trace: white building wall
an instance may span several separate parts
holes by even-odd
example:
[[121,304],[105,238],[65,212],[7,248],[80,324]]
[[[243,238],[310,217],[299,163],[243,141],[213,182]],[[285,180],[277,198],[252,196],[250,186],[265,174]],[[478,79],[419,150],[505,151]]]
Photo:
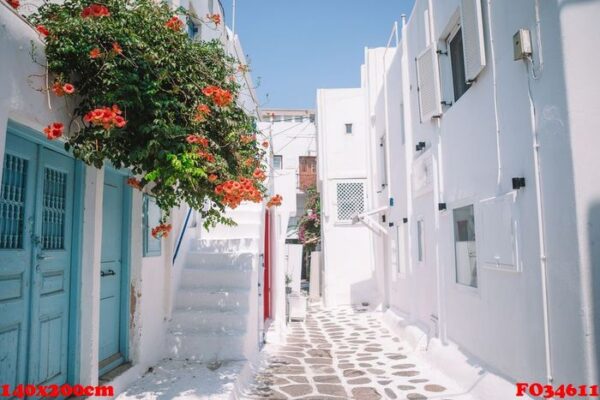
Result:
[[[129,358],[133,366],[109,384],[113,385],[116,394],[166,355],[165,334],[171,311],[173,294],[177,287],[180,268],[187,241],[184,240],[175,269],[172,265],[173,249],[184,220],[186,208],[174,209],[171,216],[172,234],[162,241],[161,257],[142,257],[142,194],[134,190],[132,195],[130,253],[130,298],[123,300],[129,303]],[[63,122],[67,128],[70,118],[64,102],[42,91],[46,87],[45,70],[41,66],[45,61],[43,44],[34,28],[5,4],[0,6],[0,115],[0,178],[3,170],[6,133],[9,120],[24,125],[41,133],[44,127],[54,121]],[[82,252],[80,279],[81,303],[77,317],[81,327],[77,333],[79,346],[78,357],[77,383],[88,385],[98,385],[98,370],[100,274],[100,262],[102,227],[102,203],[105,171],[86,166],[85,171]],[[248,73],[244,78],[243,106],[257,115],[251,78]],[[235,45],[231,49],[234,53],[243,54],[239,41],[236,36]],[[206,2],[202,1],[197,6],[200,15],[205,16]],[[32,44],[36,47],[35,56],[38,63],[34,63],[30,53]],[[221,24],[219,37],[225,37],[225,29]],[[215,0],[215,12],[220,12]]]
[[[454,103],[444,107],[440,118],[421,121],[415,58],[434,40],[443,53],[448,34],[460,18],[460,0],[417,0],[409,21],[402,30],[402,41],[385,70],[385,85],[380,81],[383,49],[366,50],[362,71],[368,147],[360,156],[342,142],[328,141],[331,120],[337,122],[356,114],[351,108],[338,117],[339,100],[324,96],[332,91],[319,91],[319,153],[335,162],[335,151],[346,152],[348,159],[367,161],[366,175],[371,182],[372,207],[384,206],[391,196],[395,203],[386,213],[387,238],[372,235],[376,274],[390,285],[377,285],[382,296],[420,348],[447,349],[457,347],[485,367],[511,380],[528,381],[593,382],[598,380],[597,323],[598,319],[598,274],[594,273],[600,258],[598,220],[600,200],[597,149],[600,141],[594,133],[600,123],[595,98],[600,58],[590,50],[600,34],[596,19],[600,12],[598,1],[502,2],[495,0],[481,0],[486,61],[486,65],[466,93],[455,103],[448,56],[439,54],[442,101]],[[478,284],[476,289],[456,283],[453,210],[472,203],[475,215]],[[523,27],[532,33],[535,76],[525,61],[513,61],[513,34]],[[386,127],[389,132],[391,192],[381,191],[381,156],[378,138]],[[324,229],[325,271],[330,267],[330,258],[337,248],[330,221],[325,220]],[[320,168],[324,207],[332,207],[333,199],[327,181],[335,176],[326,161]],[[424,228],[424,260],[418,261],[417,222],[422,219]],[[534,146],[536,133],[539,137],[539,157],[540,197],[536,193],[538,178]],[[526,187],[514,192],[512,177],[526,177]],[[398,243],[398,228],[406,224],[408,240]],[[504,211],[510,220],[505,226],[493,218]],[[414,150],[419,141],[427,145],[423,151]],[[541,260],[546,251],[547,277]],[[438,203],[445,203],[447,210],[438,210]],[[501,256],[502,266],[494,258],[495,253]],[[543,287],[547,283],[547,308]]]
[[[361,89],[322,89],[317,92],[319,142],[318,151],[320,163],[319,172],[319,183],[321,187],[322,227],[322,243],[324,259],[324,299],[327,307],[342,304],[355,304],[365,302],[376,304],[380,303],[375,276],[371,231],[363,225],[337,221],[337,202],[336,183],[352,180],[361,180],[367,188],[370,183],[368,179],[368,166],[365,151],[367,140],[367,129],[365,123],[363,93]],[[345,134],[345,126],[348,122],[353,124],[353,134]],[[368,197],[365,203],[365,212],[370,209],[372,200]]]

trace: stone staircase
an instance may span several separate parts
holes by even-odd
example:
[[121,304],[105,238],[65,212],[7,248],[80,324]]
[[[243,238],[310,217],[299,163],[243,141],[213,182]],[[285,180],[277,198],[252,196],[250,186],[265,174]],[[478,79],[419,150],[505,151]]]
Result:
[[234,210],[229,210],[227,214],[239,224],[234,227],[220,225],[207,231],[200,226],[196,228],[196,232],[185,258],[168,333],[168,342],[170,357],[176,360],[186,360],[202,362],[237,361],[251,359],[259,350],[259,321],[258,272],[261,268],[259,256],[264,215],[262,205],[244,204]]

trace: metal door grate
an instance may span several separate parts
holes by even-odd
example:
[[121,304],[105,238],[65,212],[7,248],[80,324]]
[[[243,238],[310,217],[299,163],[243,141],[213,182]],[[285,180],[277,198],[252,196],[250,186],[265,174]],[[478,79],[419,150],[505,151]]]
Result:
[[66,194],[67,174],[46,167],[44,177],[43,211],[42,230],[42,245],[44,249],[51,250],[64,249]]
[[23,248],[23,238],[24,214],[26,190],[27,168],[28,164],[27,160],[8,154],[6,154],[3,174],[2,179],[2,186],[0,190],[0,249],[19,249]]

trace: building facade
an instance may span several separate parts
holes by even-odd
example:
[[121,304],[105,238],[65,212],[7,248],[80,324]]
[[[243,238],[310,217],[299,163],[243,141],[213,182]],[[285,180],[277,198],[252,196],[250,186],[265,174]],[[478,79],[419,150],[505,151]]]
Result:
[[[340,199],[353,204],[351,219],[369,238],[351,246],[335,242],[334,235],[323,226],[326,277],[335,285],[338,263],[327,256],[344,253],[349,260],[370,253],[374,280],[389,321],[418,348],[426,350],[443,365],[451,353],[509,381],[570,383],[598,381],[596,275],[598,255],[597,205],[600,200],[598,162],[593,155],[599,141],[592,133],[600,124],[592,96],[600,81],[593,71],[600,63],[600,59],[586,50],[600,34],[594,19],[600,12],[600,2],[537,1],[511,2],[471,0],[453,1],[417,0],[411,15],[395,32],[401,39],[385,48],[366,49],[361,88],[353,89],[364,111],[356,139],[366,144],[355,160],[365,160],[366,206],[359,207],[362,195],[345,196],[342,185],[323,193],[323,207],[340,208]],[[323,158],[342,151],[344,144],[335,136],[357,112],[344,112],[341,99],[329,100],[318,94],[319,154]],[[336,172],[320,167],[319,178],[323,188],[336,177]]]
[[[84,165],[65,150],[62,141],[49,142],[41,132],[48,121],[69,122],[69,113],[62,103],[37,88],[45,88],[44,45],[35,29],[5,1],[0,6],[0,19],[3,33],[0,37],[0,68],[3,72],[0,82],[0,172],[2,179],[0,210],[0,381],[13,387],[18,384],[53,384],[112,385],[116,394],[167,354],[166,337],[180,276],[182,258],[179,243],[187,224],[188,208],[174,209],[171,214],[172,234],[168,238],[154,239],[149,232],[158,222],[161,213],[152,198],[130,188],[125,182],[132,172],[112,168],[108,165],[101,169]],[[225,26],[197,31],[192,20],[188,22],[192,38],[206,40],[221,39],[231,54],[245,64],[239,39]],[[219,2],[195,0],[175,5],[192,10],[201,20],[208,14],[224,15]],[[258,117],[251,79],[247,72],[240,77],[245,88],[243,106]],[[35,58],[39,63],[32,62],[32,43]]]

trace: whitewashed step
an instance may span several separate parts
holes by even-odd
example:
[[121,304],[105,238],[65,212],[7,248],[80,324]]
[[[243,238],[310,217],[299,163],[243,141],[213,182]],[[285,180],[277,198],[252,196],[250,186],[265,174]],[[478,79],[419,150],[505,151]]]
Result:
[[245,332],[214,332],[205,334],[191,335],[169,334],[167,343],[170,354],[172,358],[180,360],[209,361],[214,360],[245,360],[247,357],[244,352],[244,348]]
[[197,333],[216,332],[230,332],[245,331],[247,323],[247,313],[241,313],[237,311],[220,311],[202,310],[188,308],[188,309],[175,309],[172,316],[170,329],[172,333],[179,332],[193,335]]
[[175,305],[177,309],[196,309],[214,311],[229,311],[238,310],[244,312],[248,310],[249,306],[249,288],[233,288],[205,287],[203,288],[180,288],[176,294],[176,298]]
[[181,273],[181,289],[208,288],[220,288],[226,290],[236,288],[249,288],[251,283],[252,273],[252,269],[240,270],[226,268],[211,271],[207,269],[197,268],[184,268]]
[[191,249],[193,251],[209,253],[208,252],[218,253],[241,252],[258,252],[260,243],[260,239],[257,237],[251,237],[247,238],[229,239],[225,238],[205,239],[193,239]]
[[188,253],[184,269],[205,269],[213,271],[219,271],[225,269],[229,269],[238,271],[251,270],[254,264],[255,254],[249,253],[209,253],[193,251]]

